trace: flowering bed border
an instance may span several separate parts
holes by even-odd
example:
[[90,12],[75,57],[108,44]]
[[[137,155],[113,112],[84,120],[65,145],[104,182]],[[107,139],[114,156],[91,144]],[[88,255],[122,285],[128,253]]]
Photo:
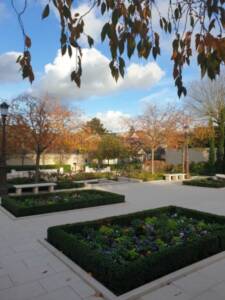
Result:
[[[225,250],[225,217],[210,214],[193,210],[172,206],[160,208],[126,215],[74,224],[70,224],[52,227],[48,229],[48,234],[47,241],[79,265],[85,270],[90,273],[99,281],[117,295],[125,293],[165,275],[201,260],[215,254]],[[199,238],[194,241],[166,248],[161,251],[145,257],[141,257],[124,265],[113,262],[109,257],[94,250],[77,238],[75,233],[79,233],[85,225],[94,228],[106,224],[118,224],[125,225],[130,222],[133,218],[145,218],[151,216],[158,216],[163,213],[175,213],[179,213],[186,216],[209,222],[212,222],[224,225],[222,229],[203,237]]]
[[[65,194],[73,194],[82,195],[82,198],[75,201],[67,202],[64,203],[62,202],[49,205],[46,200],[46,204],[36,206],[24,207],[23,202],[28,196],[21,196],[7,197],[2,199],[2,206],[14,215],[14,216],[19,217],[48,213],[52,212],[63,211],[82,208],[113,204],[118,203],[125,202],[125,196],[114,193],[104,191],[96,190],[82,190],[78,191],[65,192]],[[59,193],[44,193],[42,194],[29,196],[31,198],[49,198],[53,197],[57,195],[63,195],[64,191]],[[92,195],[94,196],[92,200]],[[84,196],[87,195],[87,197]]]

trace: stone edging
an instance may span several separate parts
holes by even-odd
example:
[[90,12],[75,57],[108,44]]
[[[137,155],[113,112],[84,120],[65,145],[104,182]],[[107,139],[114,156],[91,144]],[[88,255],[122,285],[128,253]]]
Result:
[[85,271],[66,256],[61,252],[54,247],[45,240],[38,240],[39,243],[43,246],[61,261],[89,285],[103,296],[107,300],[115,300],[119,298],[115,295],[109,290]]
[[105,297],[106,300],[137,300],[146,294],[154,291],[172,283],[174,281],[186,276],[199,270],[207,266],[217,262],[225,258],[225,251],[200,261],[174,272],[153,281],[135,289],[120,296],[115,295],[108,289],[102,285],[102,284],[92,277],[80,267],[61,252],[44,240],[39,240],[40,245],[41,244],[54,255],[64,263],[81,278],[93,288]]

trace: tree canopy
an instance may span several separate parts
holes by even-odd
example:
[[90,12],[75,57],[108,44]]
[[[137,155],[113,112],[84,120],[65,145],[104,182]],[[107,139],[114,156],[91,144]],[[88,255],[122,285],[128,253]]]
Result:
[[89,131],[91,135],[92,134],[97,134],[101,136],[102,135],[107,133],[107,130],[101,122],[101,120],[95,117],[96,118],[92,118],[89,122],[88,120],[84,126],[84,130]]
[[[172,48],[171,59],[174,65],[173,70],[173,76],[179,96],[186,95],[186,89],[183,83],[182,74],[184,66],[190,64],[190,60],[192,56],[196,57],[203,78],[207,74],[210,79],[215,79],[220,73],[221,66],[225,61],[225,39],[224,35],[225,27],[225,0],[178,0],[174,1],[168,0],[168,7],[166,15],[162,15],[160,8],[161,0],[89,0],[89,9],[83,14],[76,12],[76,0],[47,0],[42,15],[43,19],[47,18],[52,10],[55,10],[59,16],[61,33],[59,38],[60,40],[62,56],[68,53],[71,58],[74,52],[76,56],[74,69],[71,73],[71,79],[79,88],[81,84],[82,70],[82,51],[81,40],[85,37],[90,47],[94,45],[94,39],[85,33],[85,17],[93,8],[98,9],[100,13],[104,18],[105,22],[101,31],[101,39],[107,43],[111,54],[111,61],[109,65],[112,75],[117,81],[120,76],[125,77],[126,57],[131,58],[134,54],[141,58],[147,59],[152,56],[155,60],[161,53],[161,48],[160,39],[164,33],[172,36]],[[32,43],[31,39],[26,32],[29,28],[24,28],[22,17],[26,9],[28,0],[24,0],[24,7],[19,11],[15,8],[14,0],[10,1],[18,17],[19,24],[21,27],[24,38],[24,49],[23,54],[19,56],[17,62],[20,64],[23,78],[28,78],[31,83],[34,79],[31,61],[31,52],[30,50]],[[161,30],[154,23],[155,18],[160,26]],[[195,51],[197,55],[193,55]]]

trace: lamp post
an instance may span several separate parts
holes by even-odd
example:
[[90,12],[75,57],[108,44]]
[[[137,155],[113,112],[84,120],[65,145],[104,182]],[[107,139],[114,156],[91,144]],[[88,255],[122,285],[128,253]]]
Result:
[[0,104],[0,112],[2,119],[2,128],[1,143],[0,162],[0,195],[1,197],[6,195],[7,193],[7,180],[6,161],[6,117],[7,119],[9,105],[5,102],[4,102]]
[[189,127],[190,126],[186,125],[184,127],[184,137],[185,141],[184,148],[184,173],[186,174],[186,178],[189,178],[190,177],[189,166],[189,150],[188,133]]

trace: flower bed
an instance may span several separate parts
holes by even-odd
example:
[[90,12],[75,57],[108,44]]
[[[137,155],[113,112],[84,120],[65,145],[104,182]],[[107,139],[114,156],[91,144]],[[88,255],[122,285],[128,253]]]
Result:
[[123,202],[125,201],[125,196],[117,194],[103,191],[91,190],[81,190],[83,191],[70,192],[52,193],[48,193],[36,195],[25,196],[7,197],[2,199],[2,206],[4,207],[14,215],[17,217],[32,215],[47,213],[51,212],[68,210],[88,207],[104,205]]
[[188,181],[184,181],[183,184],[186,185],[194,186],[205,187],[217,188],[221,188],[225,187],[225,180],[216,180],[210,177],[203,179],[195,179]]
[[225,218],[196,211],[171,206],[117,217],[109,218],[95,221],[52,227],[48,229],[48,242],[50,243],[78,264],[117,295],[120,295],[176,270],[219,252],[225,250]]

